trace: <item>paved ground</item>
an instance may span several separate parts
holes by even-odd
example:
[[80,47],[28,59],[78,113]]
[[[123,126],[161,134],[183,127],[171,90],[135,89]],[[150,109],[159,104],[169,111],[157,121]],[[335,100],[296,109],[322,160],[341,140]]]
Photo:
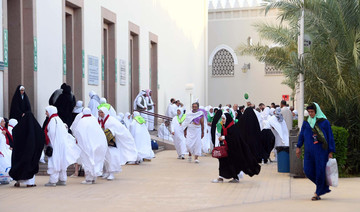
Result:
[[38,186],[34,188],[14,188],[12,184],[0,186],[0,212],[41,211],[51,212],[62,211],[113,211],[240,211],[305,211],[360,211],[360,178],[341,179],[338,188],[334,188],[331,193],[323,197],[323,200],[315,202],[309,201],[315,188],[313,184],[307,179],[292,179],[286,174],[277,173],[276,164],[263,165],[260,175],[252,178],[245,176],[239,184],[224,183],[220,184],[211,184],[211,180],[217,177],[217,170],[218,164],[217,160],[210,157],[202,157],[199,165],[185,161],[177,160],[175,151],[164,151],[157,154],[155,159],[151,162],[144,163],[138,166],[124,166],[122,172],[116,175],[117,179],[111,182],[99,179],[95,185],[85,185],[79,184],[84,178],[69,178],[67,186],[63,187],[48,188],[43,186],[49,179],[45,176],[39,176],[36,180]]

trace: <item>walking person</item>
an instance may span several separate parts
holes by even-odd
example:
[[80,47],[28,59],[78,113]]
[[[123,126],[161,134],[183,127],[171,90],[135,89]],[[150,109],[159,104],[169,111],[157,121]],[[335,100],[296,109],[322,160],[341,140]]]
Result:
[[314,196],[310,199],[314,201],[321,200],[320,196],[330,192],[329,186],[327,185],[326,178],[326,174],[325,170],[328,159],[333,157],[333,152],[335,152],[335,143],[330,123],[327,119],[324,113],[322,112],[320,107],[317,103],[313,102],[307,108],[309,115],[308,119],[304,121],[301,130],[298,141],[296,152],[297,157],[300,158],[301,154],[301,148],[304,144],[305,148],[304,157],[304,171],[306,176],[316,185]]

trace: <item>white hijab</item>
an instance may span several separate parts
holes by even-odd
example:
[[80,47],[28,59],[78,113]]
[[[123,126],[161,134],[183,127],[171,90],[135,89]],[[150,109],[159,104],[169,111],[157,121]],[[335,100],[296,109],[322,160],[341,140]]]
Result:
[[76,102],[76,105],[73,110],[73,113],[81,113],[84,108],[83,105],[83,101],[79,100]]

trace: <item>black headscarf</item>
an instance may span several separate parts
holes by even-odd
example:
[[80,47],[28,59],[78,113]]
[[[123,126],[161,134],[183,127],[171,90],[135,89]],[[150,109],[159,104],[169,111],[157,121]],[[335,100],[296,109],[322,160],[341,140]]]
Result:
[[68,85],[66,85],[63,89],[63,91],[56,101],[54,106],[58,109],[58,114],[62,121],[68,125],[68,127],[70,127],[72,123],[72,113],[74,106],[75,108],[76,102],[75,98],[72,94],[71,91],[71,87]]
[[16,90],[12,99],[9,119],[15,118],[19,123],[23,114],[31,111],[31,107],[29,99],[25,91],[22,98],[20,91],[20,87],[23,85],[19,85],[16,89]]
[[31,112],[26,112],[24,116],[14,128],[12,132],[13,132],[13,136],[14,144],[12,154],[12,165],[9,175],[15,180],[27,180],[32,178],[38,172],[39,168],[39,161],[45,142],[45,137],[44,132],[39,124]]

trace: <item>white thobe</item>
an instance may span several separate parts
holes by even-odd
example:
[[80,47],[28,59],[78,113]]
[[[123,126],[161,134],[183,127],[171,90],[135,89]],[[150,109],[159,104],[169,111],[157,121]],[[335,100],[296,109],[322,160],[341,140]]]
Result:
[[[154,116],[150,115],[148,115],[147,120],[146,119],[148,126],[148,130],[154,130]],[[154,104],[152,100],[152,99],[147,96],[148,97],[145,97],[146,102],[147,106],[151,106],[151,109],[149,110],[148,111],[152,113],[154,113]]]
[[281,114],[282,114],[287,126],[289,132],[292,128],[293,122],[293,115],[291,111],[286,107],[282,107],[284,108],[281,108]]

